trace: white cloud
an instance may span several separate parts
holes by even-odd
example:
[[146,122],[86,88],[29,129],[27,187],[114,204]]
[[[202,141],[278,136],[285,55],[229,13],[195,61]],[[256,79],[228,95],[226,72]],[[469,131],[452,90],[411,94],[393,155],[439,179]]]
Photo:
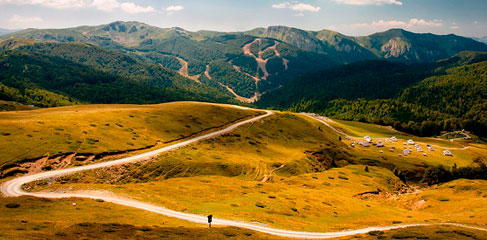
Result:
[[293,16],[296,16],[300,17],[304,16],[304,13],[298,13]]
[[280,9],[290,9],[294,11],[305,12],[305,11],[312,12],[318,12],[320,9],[321,8],[317,6],[313,6],[309,4],[304,3],[292,2],[294,3],[285,2],[284,3],[274,4],[272,6],[273,8]]
[[93,0],[92,4],[90,5],[102,11],[110,12],[111,11],[120,7],[120,3],[116,0]]
[[165,9],[167,11],[173,12],[180,11],[184,9],[184,6],[178,5],[174,6],[170,6]]
[[38,17],[24,17],[17,15],[13,15],[8,21],[9,23],[16,24],[26,24],[42,22],[44,21],[42,18]]
[[51,8],[60,9],[73,8],[86,7],[90,5],[92,1],[90,0],[0,0],[0,4],[5,4],[26,5],[39,5]]
[[388,21],[382,20],[374,21],[370,23],[362,23],[352,24],[352,26],[357,27],[362,27],[383,28],[404,28],[425,27],[439,27],[443,26],[442,22],[439,20],[428,21],[428,20],[412,18],[407,22],[403,21],[393,20]]
[[0,0],[0,4],[30,5],[34,5],[57,9],[80,8],[87,8],[92,7],[102,11],[109,12],[114,10],[119,9],[127,13],[132,14],[142,13],[155,12],[154,8],[150,6],[144,7],[136,4],[132,2],[127,2],[121,3],[117,0]]
[[350,5],[378,5],[391,4],[400,5],[404,4],[400,1],[396,0],[334,0],[335,2]]
[[328,29],[341,32],[346,34],[363,35],[367,35],[376,32],[388,30],[394,28],[398,28],[405,29],[411,31],[427,32],[431,32],[433,28],[439,28],[444,26],[443,20],[429,20],[413,18],[405,21],[399,20],[379,20],[366,23],[343,24],[331,26],[328,27]]
[[454,26],[450,26],[450,29],[455,30],[460,29],[460,27],[455,25]]
[[155,12],[155,10],[154,8],[150,6],[144,7],[137,5],[134,3],[129,2],[127,3],[121,3],[121,5],[120,6],[123,11],[130,14],[147,13],[151,12]]

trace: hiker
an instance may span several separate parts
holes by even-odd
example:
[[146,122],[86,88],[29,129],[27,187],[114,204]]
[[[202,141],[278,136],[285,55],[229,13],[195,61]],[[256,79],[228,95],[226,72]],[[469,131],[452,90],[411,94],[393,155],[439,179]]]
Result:
[[212,217],[214,216],[211,215],[206,216],[208,217],[209,228],[210,227],[211,229]]

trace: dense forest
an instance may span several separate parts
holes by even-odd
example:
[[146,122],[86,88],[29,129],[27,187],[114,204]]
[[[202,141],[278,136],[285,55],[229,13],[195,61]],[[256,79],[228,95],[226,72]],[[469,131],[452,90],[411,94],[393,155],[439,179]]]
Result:
[[0,99],[14,101],[26,104],[31,104],[42,107],[48,107],[86,103],[156,103],[181,100],[191,100],[221,102],[232,102],[231,97],[222,93],[218,90],[204,85],[196,84],[174,73],[169,72],[160,67],[140,64],[130,59],[110,62],[111,55],[102,57],[98,61],[90,62],[99,55],[81,51],[73,51],[69,58],[81,62],[90,63],[84,65],[58,56],[46,55],[38,51],[29,52],[18,50],[7,50],[0,52]]
[[379,61],[368,61],[351,64],[304,75],[288,82],[281,88],[264,95],[258,103],[259,107],[269,107],[297,111],[314,112],[341,119],[376,123],[393,126],[397,129],[423,136],[430,136],[445,131],[466,129],[472,131],[481,136],[487,136],[487,53],[464,52],[450,59],[435,63],[406,65],[398,63]]

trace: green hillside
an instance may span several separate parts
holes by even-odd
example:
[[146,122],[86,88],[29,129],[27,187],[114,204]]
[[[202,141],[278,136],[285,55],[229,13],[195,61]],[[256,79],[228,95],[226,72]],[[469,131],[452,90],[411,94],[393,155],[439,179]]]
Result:
[[429,33],[425,34],[412,33],[401,29],[392,29],[387,31],[373,34],[368,36],[355,38],[355,42],[366,48],[381,58],[409,63],[420,62],[431,62],[451,57],[461,51],[487,51],[487,45],[469,38],[458,36],[452,34],[446,35],[437,35]]
[[324,54],[338,60],[340,62],[353,62],[357,61],[378,58],[372,52],[356,43],[352,37],[346,36],[336,32],[328,30],[324,30],[316,32],[303,30],[284,26],[271,26],[267,28],[258,28],[243,33],[254,36],[273,38],[290,44],[306,51]]
[[[232,100],[230,96],[213,87],[201,84],[183,77],[173,71],[154,65],[141,62],[125,54],[82,43],[42,43],[19,39],[13,39],[0,42],[0,49],[16,49],[12,51],[5,51],[6,56],[16,53],[38,57],[38,61],[50,61],[54,59],[69,68],[71,64],[88,69],[83,71],[90,72],[95,71],[110,75],[114,78],[123,79],[123,84],[116,84],[106,92],[116,96],[95,97],[92,93],[82,97],[83,101],[95,103],[154,103],[178,100],[198,100],[203,101],[226,102]],[[54,70],[57,66],[50,64],[37,64],[44,74],[60,74]],[[13,65],[22,66],[26,58],[9,59]],[[87,91],[101,83],[99,80],[88,87]],[[77,99],[81,96],[68,95]],[[36,78],[31,81],[41,81]],[[37,77],[31,74],[30,78]],[[5,78],[2,83],[9,80]],[[60,88],[63,83],[59,82]],[[73,75],[84,75],[73,73]],[[21,74],[30,74],[24,72]]]
[[[148,81],[155,85],[162,84],[167,88],[167,78],[174,78],[164,73],[166,82],[145,71],[131,69],[124,72],[123,69],[110,66],[115,62],[121,62],[126,65],[128,61],[138,61],[142,63],[157,65],[177,71],[182,76],[192,80],[192,83],[179,80],[174,84],[180,87],[206,93],[212,92],[205,97],[213,96],[223,93],[229,98],[235,98],[245,102],[255,102],[261,94],[278,87],[291,79],[311,71],[333,67],[340,64],[368,60],[382,59],[406,63],[427,63],[454,56],[461,51],[487,51],[487,45],[468,38],[452,35],[417,34],[399,29],[395,29],[362,37],[351,37],[329,30],[309,31],[283,26],[273,26],[266,28],[258,28],[243,32],[224,32],[202,31],[193,32],[178,28],[160,28],[137,22],[117,22],[96,26],[85,26],[63,29],[28,29],[2,36],[0,39],[20,38],[49,43],[72,42],[83,42],[91,45],[79,44],[75,47],[71,46],[67,48],[51,45],[22,48],[24,49],[62,57],[80,63],[102,68],[117,74],[138,76],[142,75],[142,81]],[[91,48],[95,46],[116,51],[125,55],[114,56],[109,60],[100,61],[79,56],[75,51],[97,52],[100,48]],[[97,56],[107,52],[101,49]],[[130,56],[130,60],[126,59],[126,55]]]
[[[178,71],[181,75],[207,86],[218,89],[229,96],[250,98],[267,90],[278,86],[288,79],[308,71],[338,65],[330,56],[321,53],[307,52],[286,43],[279,41],[236,33],[222,33],[207,31],[192,32],[179,28],[159,28],[136,22],[115,22],[109,24],[91,27],[87,26],[65,29],[29,29],[3,36],[1,39],[20,38],[43,42],[82,42],[117,51],[128,55],[142,62],[157,65]],[[45,53],[50,52],[68,57],[72,52],[64,53],[64,49],[57,50],[52,48],[40,50]],[[244,49],[246,45],[259,50],[246,54]],[[75,61],[84,59],[70,59]],[[230,92],[228,88],[235,92]]]
[[264,95],[259,102],[260,107],[272,107],[296,111],[317,112],[341,119],[372,122],[382,124],[392,125],[397,129],[421,135],[433,135],[445,130],[460,130],[464,128],[486,137],[487,126],[485,120],[487,87],[486,76],[487,67],[486,54],[482,53],[464,52],[450,59],[427,65],[406,65],[398,63],[374,61],[356,63],[305,75],[288,82],[281,88]]

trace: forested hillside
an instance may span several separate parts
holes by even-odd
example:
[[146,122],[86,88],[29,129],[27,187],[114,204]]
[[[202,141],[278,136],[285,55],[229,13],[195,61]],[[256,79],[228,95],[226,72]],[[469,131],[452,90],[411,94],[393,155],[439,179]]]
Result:
[[288,82],[281,88],[264,95],[259,102],[259,106],[286,109],[295,111],[318,112],[328,116],[342,119],[364,121],[392,125],[398,129],[421,135],[434,135],[443,130],[458,130],[464,128],[483,136],[487,135],[487,125],[485,114],[487,110],[487,53],[464,52],[450,59],[431,64],[413,65],[405,65],[397,63],[374,61],[356,63],[305,75]]
[[[387,60],[406,63],[422,63],[431,62],[450,57],[461,51],[469,50],[478,51],[487,51],[487,45],[468,38],[452,35],[419,34],[397,29],[362,37],[347,36],[330,30],[310,31],[282,26],[274,26],[242,32],[189,31],[179,28],[160,28],[137,22],[118,22],[96,26],[85,26],[63,29],[29,29],[1,36],[0,39],[22,38],[43,42],[81,42],[116,51],[144,63],[157,65],[177,71],[182,76],[209,87],[202,91],[214,90],[245,102],[255,102],[263,93],[281,86],[284,82],[308,72],[337,66],[341,64],[367,60]],[[68,58],[72,52],[63,53],[64,49],[57,50],[57,45],[50,45],[36,51]],[[93,66],[94,64],[109,68],[112,63],[94,62],[80,58],[69,60]],[[192,91],[196,85],[189,84]],[[109,69],[118,73],[119,69]],[[133,75],[142,73],[138,70]],[[117,56],[114,61],[121,60]]]
[[[304,51],[296,47],[280,41],[237,33],[223,33],[207,31],[192,32],[179,28],[170,28],[164,29],[137,22],[115,22],[109,24],[91,27],[87,26],[67,29],[29,29],[1,37],[4,39],[21,38],[44,42],[82,42],[117,51],[145,63],[157,65],[177,71],[181,75],[231,96],[252,102],[256,100],[251,98],[280,85],[283,81],[314,69],[321,69],[339,64],[324,54]],[[64,49],[56,50],[56,44],[42,48],[41,52],[53,52],[64,57],[69,57],[70,52],[65,54]],[[85,59],[74,59],[77,62]]]
[[196,83],[180,76],[176,73],[154,65],[144,64],[124,55],[85,44],[71,43],[29,43],[15,45],[15,50],[1,51],[1,82],[1,99],[8,100],[45,107],[68,105],[79,103],[156,103],[180,100],[197,100],[202,101],[225,102],[231,101],[231,97],[211,87]]

